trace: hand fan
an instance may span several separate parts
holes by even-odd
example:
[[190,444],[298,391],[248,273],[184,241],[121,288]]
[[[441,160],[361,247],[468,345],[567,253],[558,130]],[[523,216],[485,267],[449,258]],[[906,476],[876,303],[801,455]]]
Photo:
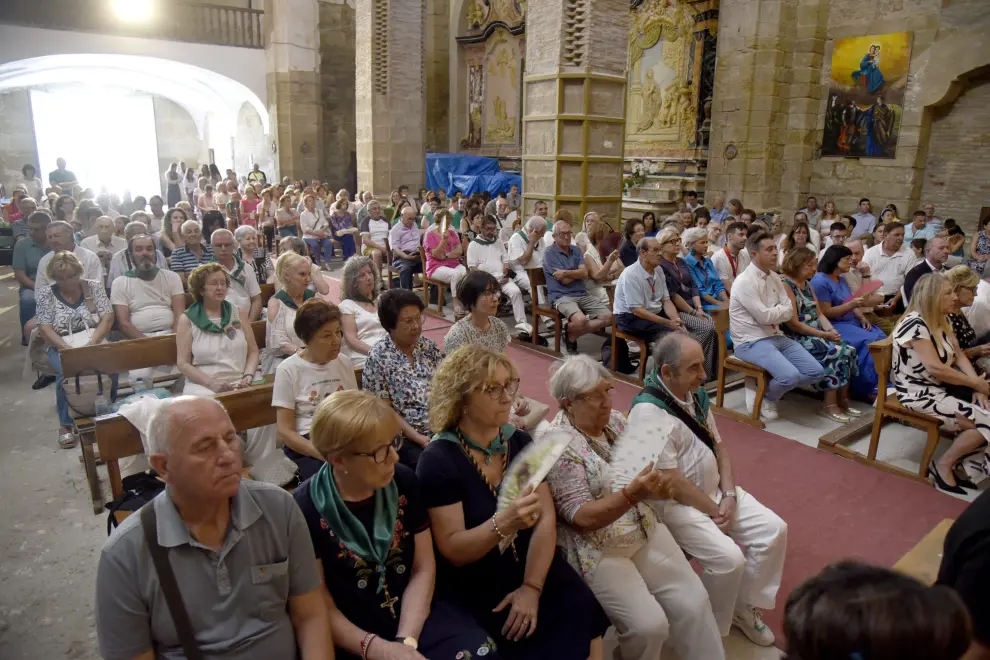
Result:
[[655,460],[661,452],[674,428],[676,419],[671,415],[664,415],[658,423],[649,427],[641,426],[627,426],[613,446],[611,464],[613,477],[612,486],[613,491],[618,490],[628,485],[650,462]]

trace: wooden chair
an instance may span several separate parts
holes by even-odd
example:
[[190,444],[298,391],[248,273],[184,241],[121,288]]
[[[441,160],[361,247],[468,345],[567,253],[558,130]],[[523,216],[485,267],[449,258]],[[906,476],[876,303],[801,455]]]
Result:
[[426,275],[426,254],[424,246],[420,245],[418,249],[421,261],[423,265],[423,292],[422,292],[424,307],[427,311],[433,311],[430,306],[430,287],[434,286],[438,289],[437,298],[437,305],[436,314],[443,316],[443,309],[445,302],[445,296],[447,283],[437,279],[434,279]]
[[747,422],[761,429],[765,428],[765,424],[760,420],[760,412],[766,391],[769,374],[763,368],[730,355],[727,348],[726,333],[729,328],[729,320],[728,309],[713,309],[711,313],[715,326],[720,359],[718,371],[716,405],[719,409],[723,409],[723,405],[727,371],[741,372],[744,376],[755,378],[757,385],[753,410],[749,418],[742,418]]
[[[611,363],[609,367],[612,372],[619,373],[616,369],[617,363],[617,341],[622,340],[635,342],[640,347],[640,360],[638,370],[638,377],[640,381],[645,381],[646,365],[650,354],[648,342],[636,336],[625,333],[618,329],[616,322],[614,313],[613,312],[611,326]],[[606,290],[609,297],[609,308],[613,310],[615,286],[607,286]],[[627,374],[620,374],[624,376]]]
[[560,349],[562,326],[562,315],[551,305],[544,306],[539,303],[539,286],[546,286],[546,278],[542,267],[525,269],[530,281],[531,289],[533,325],[532,340],[534,347],[539,347],[538,339],[540,324],[540,317],[547,317],[553,320],[554,326],[554,351],[560,354]]
[[392,263],[392,253],[388,238],[386,235],[385,244],[386,252],[382,270],[387,272],[387,278],[385,281],[385,289],[392,289],[394,274]]

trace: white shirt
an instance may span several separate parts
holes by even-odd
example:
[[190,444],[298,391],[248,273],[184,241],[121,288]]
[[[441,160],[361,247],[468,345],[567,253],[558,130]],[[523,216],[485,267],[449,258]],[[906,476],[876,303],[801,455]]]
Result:
[[[129,252],[125,249],[115,253],[110,263],[107,283],[112,286],[113,281],[122,276],[126,271],[134,268],[128,257]],[[168,270],[168,264],[163,254],[160,250],[156,250],[156,266],[163,270]]]
[[128,307],[131,323],[140,331],[146,334],[155,332],[170,331],[175,323],[171,302],[174,295],[184,295],[181,279],[178,274],[168,270],[159,270],[154,279],[147,281],[137,277],[121,276],[114,280],[111,286],[110,302],[114,305],[122,305]]
[[469,243],[467,253],[467,263],[469,269],[475,268],[489,273],[498,279],[502,278],[504,274],[504,266],[508,259],[505,247],[496,239],[491,245],[483,245],[474,240]]
[[80,242],[80,246],[95,253],[99,251],[109,251],[112,255],[127,248],[127,242],[124,238],[117,236],[111,236],[109,246],[101,242],[98,235],[94,235],[85,238]]
[[772,271],[765,273],[753,263],[736,278],[730,300],[729,311],[731,339],[736,346],[781,334],[780,324],[790,319],[793,314],[793,308],[786,291],[785,285],[779,275]]
[[884,295],[894,295],[899,291],[904,282],[906,274],[915,264],[917,260],[911,248],[902,249],[893,255],[885,254],[882,243],[867,249],[864,254],[863,261],[869,265],[872,279],[884,282],[878,292]]
[[246,313],[250,313],[251,302],[251,298],[255,296],[260,296],[261,292],[255,271],[251,263],[245,262],[239,278],[243,279],[243,284],[237,281],[232,277],[233,271],[228,270],[221,264],[221,265],[230,277],[230,281],[227,294],[224,299],[229,302]]
[[[376,312],[368,311],[355,301],[350,299],[345,299],[340,302],[339,308],[341,315],[352,315],[354,319],[358,340],[371,347],[387,335]],[[340,352],[350,358],[355,369],[363,369],[367,355],[352,348],[344,338]]]
[[298,434],[305,435],[309,433],[314,413],[321,402],[326,398],[337,391],[358,389],[353,366],[349,358],[343,354],[324,365],[315,364],[306,360],[298,353],[281,362],[277,367],[273,389],[272,406],[294,410],[295,414],[295,429]]
[[538,241],[532,252],[530,259],[527,263],[523,264],[518,261],[524,253],[528,246],[526,240],[516,232],[509,238],[507,249],[508,262],[517,273],[521,272],[524,273],[526,268],[542,268],[544,249],[542,239]]
[[978,337],[990,331],[990,283],[981,279],[977,286],[973,304],[963,309],[964,314]]
[[670,298],[665,281],[665,275],[661,266],[657,266],[652,274],[647,271],[638,259],[637,262],[624,269],[616,283],[613,307],[613,314],[633,313],[633,309],[642,308],[651,313],[663,316],[663,301]]
[[724,248],[716,250],[711,257],[714,266],[717,274],[730,293],[733,283],[737,276],[742,274],[750,264],[750,256],[746,248],[741,249],[736,258],[736,268],[734,274],[730,259]]
[[[104,273],[101,261],[95,253],[77,244],[73,252],[81,262],[83,269],[82,279],[91,280],[104,282]],[[35,280],[35,291],[39,291],[43,287],[54,283],[47,278],[47,267],[56,252],[48,252],[39,260]]]
[[316,211],[303,210],[300,215],[300,223],[303,230],[303,237],[316,238],[313,234],[314,231],[323,233],[329,235],[330,231],[329,224],[323,213],[317,209]]

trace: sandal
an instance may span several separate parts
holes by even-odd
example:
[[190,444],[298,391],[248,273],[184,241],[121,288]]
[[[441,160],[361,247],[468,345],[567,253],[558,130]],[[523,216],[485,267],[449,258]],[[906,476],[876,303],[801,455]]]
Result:
[[58,444],[60,448],[67,449],[75,447],[78,440],[74,432],[70,431],[68,432],[60,433],[58,437]]
[[843,424],[847,423],[853,419],[840,412],[843,409],[836,405],[824,407],[819,411],[819,415],[827,419]]

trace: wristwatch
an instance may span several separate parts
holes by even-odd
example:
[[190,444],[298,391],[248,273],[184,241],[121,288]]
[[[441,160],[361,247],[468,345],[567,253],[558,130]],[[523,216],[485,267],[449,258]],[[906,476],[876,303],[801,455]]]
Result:
[[410,647],[415,650],[418,650],[418,640],[413,637],[406,637],[401,640],[402,644]]

